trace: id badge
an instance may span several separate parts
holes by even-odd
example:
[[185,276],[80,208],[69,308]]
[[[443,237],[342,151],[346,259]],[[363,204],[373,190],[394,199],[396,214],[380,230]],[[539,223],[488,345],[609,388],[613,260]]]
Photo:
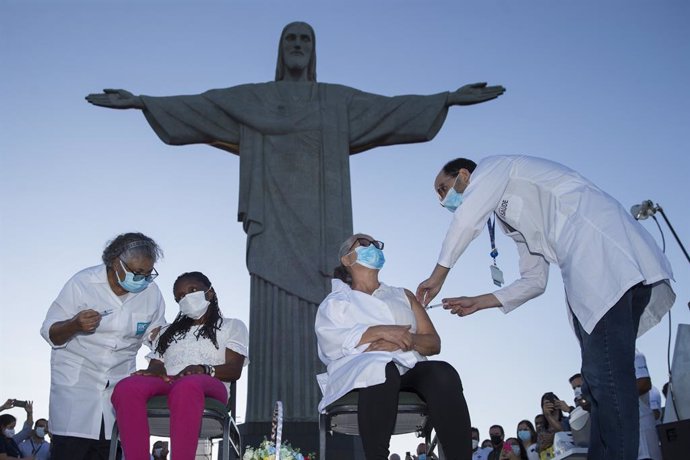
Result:
[[490,264],[491,275],[493,282],[496,286],[501,287],[504,283],[504,279],[502,271],[497,266],[492,264],[491,266]]

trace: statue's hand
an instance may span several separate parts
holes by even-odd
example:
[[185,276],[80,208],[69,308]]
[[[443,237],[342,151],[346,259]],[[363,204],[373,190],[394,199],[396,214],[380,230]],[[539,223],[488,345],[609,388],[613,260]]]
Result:
[[505,92],[505,88],[502,86],[487,86],[487,82],[482,82],[465,85],[454,92],[451,92],[448,97],[448,105],[468,105],[477,104],[497,98]]
[[86,100],[93,105],[110,108],[119,109],[129,109],[133,108],[138,109],[143,109],[144,107],[143,103],[140,97],[134,95],[128,91],[121,89],[104,89],[104,93],[93,93],[86,96]]

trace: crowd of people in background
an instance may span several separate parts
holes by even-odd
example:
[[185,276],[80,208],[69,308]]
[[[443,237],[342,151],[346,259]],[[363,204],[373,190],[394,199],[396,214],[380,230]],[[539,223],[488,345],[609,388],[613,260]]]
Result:
[[[479,429],[471,427],[473,455],[471,460],[549,460],[555,457],[554,440],[557,433],[571,431],[570,416],[578,407],[587,412],[591,404],[583,396],[584,379],[578,372],[568,379],[573,391],[573,404],[568,403],[551,392],[544,393],[541,398],[541,411],[531,419],[521,420],[515,428],[514,435],[505,431],[502,425],[496,424],[489,427],[488,438],[483,439]],[[636,380],[639,396],[640,439],[638,460],[662,460],[656,425],[662,423],[664,409],[662,405],[661,394],[666,397],[668,384],[664,384],[661,392],[652,384],[644,354],[637,350],[635,360]],[[403,457],[396,453],[390,455],[389,460],[422,460],[437,459],[436,455],[428,450],[427,444],[421,442],[416,449],[416,454],[409,452]]]

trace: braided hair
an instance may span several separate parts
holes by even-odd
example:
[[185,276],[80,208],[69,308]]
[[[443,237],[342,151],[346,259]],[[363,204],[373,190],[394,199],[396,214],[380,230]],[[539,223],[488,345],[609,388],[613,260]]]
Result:
[[[164,354],[173,341],[175,342],[186,337],[187,333],[191,328],[195,320],[179,312],[174,321],[160,336],[155,352],[160,355]],[[209,339],[217,349],[219,348],[216,336],[216,331],[220,330],[223,320],[218,303],[217,294],[210,302],[203,325],[194,333],[197,340],[201,337]],[[190,278],[203,284],[208,291],[212,285],[209,279],[202,272],[187,272],[179,276],[176,280],[174,286],[179,282],[184,279]]]

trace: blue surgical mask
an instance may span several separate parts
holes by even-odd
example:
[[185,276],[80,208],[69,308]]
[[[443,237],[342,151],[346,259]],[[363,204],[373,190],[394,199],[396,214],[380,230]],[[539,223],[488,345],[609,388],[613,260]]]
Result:
[[146,289],[151,282],[145,278],[135,281],[134,278],[134,273],[127,270],[120,259],[120,263],[125,273],[125,279],[120,281],[119,275],[116,274],[119,285],[124,289],[129,292],[134,293],[138,293]]
[[355,250],[357,256],[356,263],[371,269],[381,270],[385,262],[385,258],[383,252],[372,244],[368,246],[358,246]]
[[455,212],[456,209],[462,204],[463,198],[463,194],[455,190],[455,186],[460,175],[457,175],[452,187],[450,188],[441,202],[441,205],[447,209],[451,212]]
[[513,452],[516,456],[520,456],[520,447],[517,445],[511,445],[511,446]]
[[418,460],[425,460],[427,459],[427,455],[423,453],[417,456]]
[[528,430],[519,430],[517,434],[518,434],[519,439],[526,442],[526,441],[530,441],[532,437],[531,432]]

